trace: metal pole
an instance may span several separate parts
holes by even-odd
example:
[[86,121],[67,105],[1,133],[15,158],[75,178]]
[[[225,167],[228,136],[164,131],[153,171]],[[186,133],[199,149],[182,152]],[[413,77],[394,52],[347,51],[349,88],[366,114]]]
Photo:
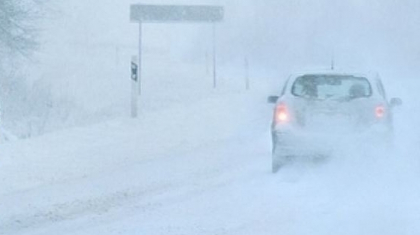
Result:
[[116,68],[118,68],[119,62],[119,48],[120,47],[116,46],[115,51],[115,62]]
[[216,44],[216,25],[217,24],[213,23],[213,88],[216,88],[217,86],[217,74],[216,61],[217,63],[216,56],[216,49],[217,51]]
[[247,57],[245,57],[245,78],[246,86],[246,90],[249,90],[250,88],[249,70],[249,62]]
[[210,73],[210,62],[209,53],[207,50],[205,54],[206,71],[206,73],[207,77]]
[[142,92],[142,22],[139,22],[139,44],[138,65],[138,95],[141,96]]

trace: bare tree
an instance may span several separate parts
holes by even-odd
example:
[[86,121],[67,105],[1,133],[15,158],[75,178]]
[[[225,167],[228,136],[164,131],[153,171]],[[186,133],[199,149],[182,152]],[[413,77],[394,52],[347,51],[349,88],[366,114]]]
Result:
[[37,38],[39,30],[40,21],[42,14],[44,0],[0,0],[0,140],[5,129],[12,131],[10,132],[25,133],[19,130],[24,126],[27,126],[34,114],[30,113],[30,109],[34,104],[34,98],[29,99],[30,88],[26,82],[26,73],[20,69],[25,62],[38,47],[38,43]]
[[37,42],[36,38],[37,34],[37,20],[41,15],[41,0],[0,0],[0,51],[9,55],[18,53],[17,54],[27,57],[33,50],[37,48]]

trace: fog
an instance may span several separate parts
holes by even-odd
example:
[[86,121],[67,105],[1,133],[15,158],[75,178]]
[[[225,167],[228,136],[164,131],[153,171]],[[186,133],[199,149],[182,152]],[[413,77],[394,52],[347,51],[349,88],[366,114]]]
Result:
[[[419,142],[420,138],[418,93],[420,83],[417,79],[420,62],[420,2],[416,0],[343,0],[261,0],[142,0],[141,4],[171,4],[220,5],[225,8],[225,20],[216,24],[217,88],[213,89],[212,58],[212,23],[144,23],[142,31],[142,93],[138,101],[139,115],[137,119],[130,119],[130,101],[131,97],[130,58],[138,53],[138,24],[129,20],[130,4],[140,3],[132,0],[73,1],[57,0],[45,3],[46,12],[40,23],[39,49],[20,63],[19,75],[27,86],[18,99],[3,106],[3,131],[14,137],[0,144],[0,179],[4,184],[0,193],[5,208],[0,210],[0,234],[51,234],[59,230],[66,234],[120,234],[280,234],[309,234],[316,230],[320,234],[417,234],[420,229],[418,225],[420,188],[416,185],[420,175]],[[273,106],[265,102],[268,95],[278,95],[284,82],[291,73],[309,70],[330,69],[333,62],[336,70],[377,72],[383,80],[388,97],[402,97],[403,105],[394,109],[395,141],[393,146],[383,146],[358,137],[348,136],[332,147],[329,158],[320,161],[304,158],[293,161],[276,175],[270,174],[271,154],[270,126]],[[328,122],[323,129],[340,129]],[[249,75],[250,89],[246,90],[245,79]],[[323,145],[329,138],[313,141]]]
[[[217,54],[220,77],[236,77],[243,76],[244,57],[250,61],[251,76],[255,78],[255,83],[273,82],[284,79],[289,73],[307,68],[329,68],[333,57],[336,67],[378,71],[386,79],[391,80],[415,78],[419,55],[417,41],[419,34],[417,28],[420,18],[418,13],[419,3],[415,1],[333,1],[251,1],[180,1],[179,4],[219,4],[226,7],[225,21],[217,25]],[[137,42],[138,32],[137,25],[129,22],[129,4],[136,1],[105,1],[98,4],[81,1],[55,1],[49,6],[52,10],[43,27],[43,46],[34,73],[35,78],[47,79],[55,85],[59,86],[57,92],[65,93],[82,103],[91,103],[96,107],[97,102],[110,103],[101,99],[104,93],[116,92],[112,99],[122,102],[126,87],[123,81],[128,76],[126,66],[128,58],[137,52]],[[152,66],[158,67],[166,65],[155,63],[148,68],[149,57],[161,57],[160,60],[181,62],[185,68],[193,63],[206,67],[206,58],[212,55],[211,25],[199,24],[146,24],[144,28],[145,73],[153,70]],[[92,85],[100,88],[94,90],[99,94],[88,92]],[[170,1],[152,1],[149,3],[174,3]]]

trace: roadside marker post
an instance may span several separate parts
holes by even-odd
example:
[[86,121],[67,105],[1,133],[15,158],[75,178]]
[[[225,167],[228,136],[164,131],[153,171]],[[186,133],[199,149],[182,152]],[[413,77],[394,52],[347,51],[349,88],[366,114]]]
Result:
[[250,90],[250,79],[249,75],[250,77],[249,72],[249,61],[247,57],[246,56],[244,60],[245,74],[245,84],[246,90]]
[[139,75],[139,67],[137,63],[137,56],[132,56],[131,63],[131,117],[133,118],[137,118],[138,112],[138,95],[137,97],[138,84],[137,86]]

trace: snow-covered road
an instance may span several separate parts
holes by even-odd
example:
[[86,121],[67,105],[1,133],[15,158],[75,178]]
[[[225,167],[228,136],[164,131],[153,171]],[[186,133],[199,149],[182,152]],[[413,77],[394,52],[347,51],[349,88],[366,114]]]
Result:
[[235,234],[418,234],[420,230],[420,162],[415,153],[419,150],[415,144],[417,140],[399,141],[395,151],[386,153],[370,149],[359,151],[352,148],[343,149],[325,162],[297,161],[273,176],[270,172],[270,145],[268,131],[271,108],[263,103],[263,97],[238,94],[211,97],[206,101],[142,117],[139,121],[119,120],[98,125],[55,134],[32,140],[8,144],[1,147],[3,163],[0,167],[0,176],[2,187],[0,194],[0,234]]

